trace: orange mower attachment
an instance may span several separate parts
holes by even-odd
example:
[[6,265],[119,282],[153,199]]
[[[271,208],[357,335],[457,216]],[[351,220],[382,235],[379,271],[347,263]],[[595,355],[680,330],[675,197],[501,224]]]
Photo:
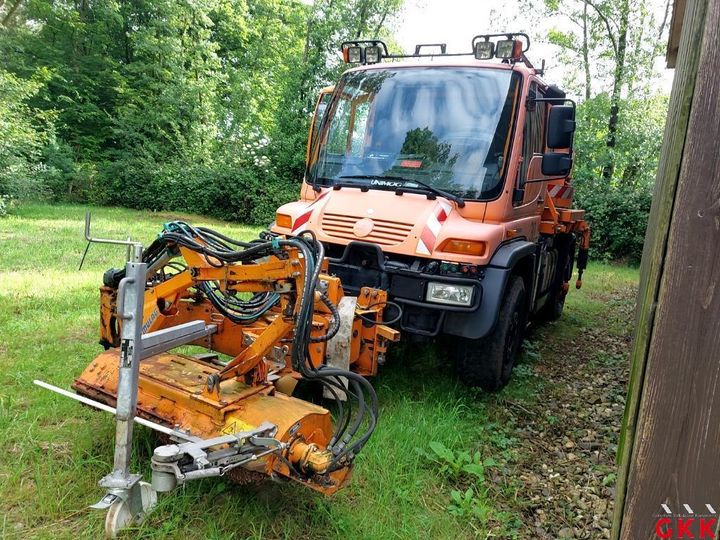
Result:
[[[72,385],[78,396],[38,381],[39,385],[117,415],[114,470],[99,482],[108,492],[95,507],[107,509],[106,532],[111,537],[128,524],[139,521],[160,494],[194,479],[226,475],[239,483],[263,475],[291,479],[329,496],[348,483],[354,459],[369,439],[379,419],[376,393],[364,376],[375,374],[390,342],[399,340],[399,333],[383,323],[384,311],[390,306],[400,318],[400,307],[388,301],[384,291],[364,287],[357,297],[344,297],[340,279],[324,274],[324,247],[311,236],[282,237],[269,233],[250,243],[232,239],[210,229],[172,221],[147,249],[134,242],[95,239],[90,236],[89,214],[86,220],[86,237],[90,242],[129,243],[131,258],[123,268],[105,272],[100,304],[100,341],[107,350],[95,358]],[[152,456],[152,483],[148,484],[129,471],[133,421],[162,432],[165,444],[157,447]],[[300,381],[323,390],[335,403],[335,411],[292,396]],[[172,350],[187,344],[204,347],[201,353]]]

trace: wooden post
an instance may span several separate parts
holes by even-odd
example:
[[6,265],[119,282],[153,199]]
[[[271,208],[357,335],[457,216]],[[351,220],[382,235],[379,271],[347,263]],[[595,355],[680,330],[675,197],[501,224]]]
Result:
[[[660,516],[672,519],[661,527],[664,534],[674,527],[671,538],[678,538],[676,513],[688,513],[686,503],[696,517],[690,527],[695,538],[699,538],[699,518],[711,508],[720,510],[720,81],[720,0],[687,0],[668,118],[643,258],[629,391],[618,454],[619,469],[612,539],[636,540],[657,538],[656,525]],[[671,515],[660,505],[665,504]]]

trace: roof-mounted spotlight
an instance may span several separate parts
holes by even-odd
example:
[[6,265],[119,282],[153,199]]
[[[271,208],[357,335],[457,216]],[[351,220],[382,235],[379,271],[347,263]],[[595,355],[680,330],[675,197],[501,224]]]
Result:
[[[350,64],[359,64],[364,65],[375,64],[392,59],[452,56],[473,56],[478,60],[486,60],[497,58],[509,63],[524,62],[528,67],[534,68],[525,55],[530,46],[530,39],[526,33],[506,33],[476,35],[472,41],[472,47],[469,52],[455,53],[447,53],[446,44],[441,43],[417,45],[414,54],[390,54],[387,45],[380,39],[361,39],[346,41],[341,44],[341,51],[344,62]],[[439,47],[440,52],[428,53],[421,50],[426,47]]]
[[476,41],[474,49],[474,55],[477,60],[485,60],[493,58],[495,48],[494,43],[488,40],[483,41]]
[[495,52],[495,56],[501,59],[510,60],[521,59],[523,55],[523,44],[521,40],[509,39],[497,41]]
[[345,63],[363,63],[363,51],[362,47],[358,46],[347,46],[342,49]]
[[365,57],[365,63],[370,64],[374,64],[380,62],[382,56],[382,52],[380,46],[367,46],[364,51]]
[[494,34],[483,34],[475,36],[472,41],[472,53],[476,59],[481,60],[491,59],[493,57],[511,62],[522,61],[529,64],[524,54],[530,48],[530,39],[528,35],[524,33],[510,33],[509,32]]
[[381,62],[385,58],[394,57],[388,54],[387,46],[380,40],[374,39],[372,40],[356,40],[343,42],[341,47],[344,63],[361,64],[373,64]]

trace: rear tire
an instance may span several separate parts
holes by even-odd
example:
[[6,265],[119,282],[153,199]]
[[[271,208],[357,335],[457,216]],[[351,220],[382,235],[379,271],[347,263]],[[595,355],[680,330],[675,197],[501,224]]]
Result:
[[561,317],[564,307],[566,293],[562,289],[562,285],[558,286],[555,286],[552,292],[550,293],[546,302],[538,313],[538,318],[545,321],[553,321],[557,320]]
[[456,347],[457,367],[459,378],[468,386],[479,387],[488,392],[494,392],[500,390],[509,382],[516,358],[519,352],[528,315],[525,286],[522,277],[513,276],[507,285],[496,326],[494,330],[484,338],[476,339],[459,338]]
[[567,293],[566,283],[571,279],[574,261],[574,253],[575,247],[573,242],[568,251],[561,251],[561,254],[564,258],[563,264],[558,268],[557,274],[551,290],[545,303],[542,308],[538,311],[537,316],[540,320],[549,321],[554,321],[559,319],[563,312],[565,300]]

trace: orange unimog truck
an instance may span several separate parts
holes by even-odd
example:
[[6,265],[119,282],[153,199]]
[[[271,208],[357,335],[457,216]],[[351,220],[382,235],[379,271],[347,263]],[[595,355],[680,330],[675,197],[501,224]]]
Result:
[[[529,319],[557,319],[561,314],[575,262],[578,268],[578,289],[587,260],[590,233],[582,210],[572,209],[573,189],[571,179],[575,105],[562,90],[541,80],[543,70],[533,67],[525,55],[530,43],[526,34],[493,34],[474,37],[470,53],[447,54],[444,45],[418,45],[413,55],[391,55],[381,40],[366,40],[342,43],[344,61],[360,65],[346,71],[336,85],[321,92],[310,132],[307,165],[299,201],[278,208],[273,232],[291,235],[310,230],[326,247],[330,273],[340,277],[346,294],[356,294],[364,286],[383,289],[402,310],[397,324],[405,335],[433,338],[446,335],[463,382],[494,392],[507,384]],[[440,52],[422,52],[427,47],[440,47]],[[386,316],[397,318],[389,308]]]

